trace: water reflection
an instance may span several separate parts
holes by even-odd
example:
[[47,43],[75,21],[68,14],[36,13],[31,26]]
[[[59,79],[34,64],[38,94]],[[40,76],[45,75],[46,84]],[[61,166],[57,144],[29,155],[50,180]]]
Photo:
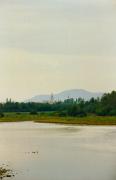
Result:
[[50,124],[39,124],[31,122],[26,122],[22,123],[6,123],[0,124],[0,162],[7,164],[12,168],[18,173],[14,178],[14,180],[39,180],[37,179],[44,180],[115,180],[116,158],[116,127],[110,126],[105,127],[91,126],[70,126]]

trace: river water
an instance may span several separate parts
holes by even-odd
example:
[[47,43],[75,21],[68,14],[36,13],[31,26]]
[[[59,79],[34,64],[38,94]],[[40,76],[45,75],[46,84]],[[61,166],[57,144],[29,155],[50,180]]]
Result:
[[15,172],[15,176],[10,179],[19,180],[116,180],[116,126],[81,126],[65,125],[47,124],[28,122],[22,122],[20,123],[0,123],[0,165],[5,164]]

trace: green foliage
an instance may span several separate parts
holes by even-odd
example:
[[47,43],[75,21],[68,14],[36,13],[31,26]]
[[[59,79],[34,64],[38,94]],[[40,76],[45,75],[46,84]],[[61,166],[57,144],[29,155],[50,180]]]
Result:
[[37,115],[39,113],[36,111],[31,111],[30,114],[33,115]]
[[82,117],[86,116],[86,112],[85,112],[83,107],[80,106],[82,105],[75,105],[77,104],[73,105],[69,108],[68,113],[69,116],[77,116]]
[[0,118],[3,118],[4,117],[4,113],[1,112],[0,114]]
[[19,114],[20,116],[20,112],[30,112],[30,114],[35,115],[37,115],[37,112],[41,113],[46,114],[46,113],[52,116],[59,116],[64,117],[68,116],[77,117],[83,117],[87,115],[109,116],[116,116],[116,91],[112,91],[111,93],[104,94],[102,98],[100,100],[99,98],[97,99],[92,98],[88,101],[85,101],[81,98],[75,100],[71,98],[72,99],[68,99],[63,102],[56,102],[52,104],[46,103],[42,103],[26,102],[28,103],[20,102],[22,103],[16,102],[8,101],[5,103],[0,103],[0,117],[4,117],[4,112],[16,112],[18,116]]

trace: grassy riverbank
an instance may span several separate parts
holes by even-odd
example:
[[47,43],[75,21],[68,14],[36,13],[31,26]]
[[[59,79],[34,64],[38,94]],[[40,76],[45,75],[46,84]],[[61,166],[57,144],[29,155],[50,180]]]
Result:
[[116,125],[116,116],[109,116],[105,117],[101,116],[94,116],[78,117],[63,117],[53,116],[46,114],[38,114],[32,115],[28,113],[8,113],[4,114],[4,117],[0,118],[0,122],[16,122],[31,121],[45,123],[54,123],[67,124],[84,125]]

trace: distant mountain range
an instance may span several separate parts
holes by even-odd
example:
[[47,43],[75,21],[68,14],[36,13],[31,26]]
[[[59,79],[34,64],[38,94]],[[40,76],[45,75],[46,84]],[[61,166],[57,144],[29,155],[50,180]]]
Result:
[[[68,90],[61,92],[57,94],[54,94],[52,98],[55,100],[53,101],[64,101],[66,99],[71,98],[75,99],[82,98],[85,100],[88,100],[92,98],[92,97],[97,98],[97,97],[101,97],[104,93],[95,92],[91,92],[81,89],[71,89],[73,90]],[[26,102],[45,102],[50,101],[51,97],[51,95],[38,95],[36,96],[35,96],[30,99],[26,100]]]

